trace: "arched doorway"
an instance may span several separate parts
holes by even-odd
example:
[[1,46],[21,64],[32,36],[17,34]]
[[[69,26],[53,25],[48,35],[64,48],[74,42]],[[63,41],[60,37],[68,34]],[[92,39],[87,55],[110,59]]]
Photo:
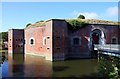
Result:
[[90,36],[90,42],[89,40],[90,46],[91,56],[93,57],[97,57],[98,55],[96,50],[94,50],[94,45],[96,44],[101,45],[105,44],[105,36],[104,32],[99,29],[95,29],[91,31]]
[[100,44],[100,40],[102,32],[101,34],[101,31],[98,29],[96,29],[92,31],[91,39],[92,45],[92,51],[94,51],[94,45],[96,44]]

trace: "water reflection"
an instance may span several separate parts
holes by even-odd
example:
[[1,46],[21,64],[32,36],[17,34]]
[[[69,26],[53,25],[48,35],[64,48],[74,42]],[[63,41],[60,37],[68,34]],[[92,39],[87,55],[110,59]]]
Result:
[[[23,78],[24,74],[24,54],[13,54],[12,58],[13,56],[13,60],[10,62],[9,60],[9,65],[11,65],[11,68],[10,66],[12,73],[10,76],[20,77],[21,75]],[[11,63],[13,64],[10,64]]]
[[25,58],[25,68],[24,73],[25,71],[25,76],[30,77],[51,77],[52,75],[52,62],[50,61],[45,60],[43,57],[37,56],[26,55]]
[[8,57],[8,61],[5,61],[2,66],[2,70],[3,74],[2,72],[2,77],[51,77],[52,73],[52,63],[49,61],[47,61],[43,58],[38,56],[34,56],[21,54],[20,53],[18,54],[9,54]]
[[80,78],[84,77],[89,78],[88,76],[95,76],[95,75],[97,72],[98,63],[97,59],[85,59],[73,60],[61,61],[53,62],[45,60],[44,58],[39,56],[27,55],[22,54],[18,53],[20,54],[8,54],[8,60],[5,60],[2,66],[2,74],[3,78],[6,77],[82,77]]

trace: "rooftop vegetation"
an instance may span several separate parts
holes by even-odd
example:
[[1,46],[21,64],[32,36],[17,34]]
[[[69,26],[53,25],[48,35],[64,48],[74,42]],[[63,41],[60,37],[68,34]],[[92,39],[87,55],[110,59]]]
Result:
[[30,23],[29,23],[25,26],[27,27],[32,24]]
[[25,28],[29,28],[40,27],[45,26],[45,24],[46,22],[42,20],[37,22],[34,24],[30,24],[32,23],[27,24]]
[[[72,28],[73,30],[77,30],[85,26],[87,25],[85,24],[101,24],[112,25],[116,25],[120,24],[120,23],[116,22],[103,20],[93,19],[85,19],[85,16],[84,15],[80,15],[75,19],[65,19],[66,21],[66,23],[67,21],[71,29]],[[26,28],[32,28],[37,27],[41,27],[46,25],[46,21],[42,20],[41,20],[39,21],[38,21],[34,24],[29,23],[29,24],[26,25]]]
[[70,28],[74,30],[78,30],[86,25],[88,23],[84,23],[86,22],[81,20],[82,19],[68,19],[66,20],[68,23]]
[[85,16],[84,15],[80,15],[76,18],[81,19],[85,19]]

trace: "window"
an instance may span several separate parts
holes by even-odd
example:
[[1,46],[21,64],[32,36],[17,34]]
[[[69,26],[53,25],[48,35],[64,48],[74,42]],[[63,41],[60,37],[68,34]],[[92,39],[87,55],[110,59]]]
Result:
[[43,45],[46,45],[46,38],[44,36],[43,41]]
[[32,45],[34,44],[34,40],[32,38],[30,41],[31,46]]
[[27,39],[25,39],[23,40],[24,44],[27,44]]
[[60,47],[57,47],[57,50],[60,50]]
[[55,37],[58,39],[61,37],[59,36]]
[[111,42],[112,44],[116,44],[117,43],[117,39],[116,38],[112,38]]
[[47,39],[50,39],[50,37],[47,37]]
[[71,44],[75,46],[80,46],[81,44],[81,37],[78,37],[76,36],[72,38],[72,40]]
[[79,45],[79,38],[74,38],[73,41],[74,46],[75,45]]
[[51,48],[46,48],[49,50]]
[[46,46],[46,40],[45,38],[44,43]]
[[29,41],[30,46],[31,45],[35,45],[35,40],[32,36]]

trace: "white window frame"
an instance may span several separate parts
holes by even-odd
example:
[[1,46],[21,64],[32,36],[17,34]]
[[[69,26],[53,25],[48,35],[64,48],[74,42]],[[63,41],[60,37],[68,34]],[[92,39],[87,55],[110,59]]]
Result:
[[47,42],[46,37],[43,37],[43,46],[47,45],[45,44],[45,40],[47,44]]
[[[31,46],[35,45],[35,38],[33,37],[32,36],[29,40],[29,45]],[[31,44],[31,39],[33,39],[33,44]]]
[[[46,39],[47,40],[50,40],[50,36],[47,36]],[[49,37],[49,39],[47,38]]]

